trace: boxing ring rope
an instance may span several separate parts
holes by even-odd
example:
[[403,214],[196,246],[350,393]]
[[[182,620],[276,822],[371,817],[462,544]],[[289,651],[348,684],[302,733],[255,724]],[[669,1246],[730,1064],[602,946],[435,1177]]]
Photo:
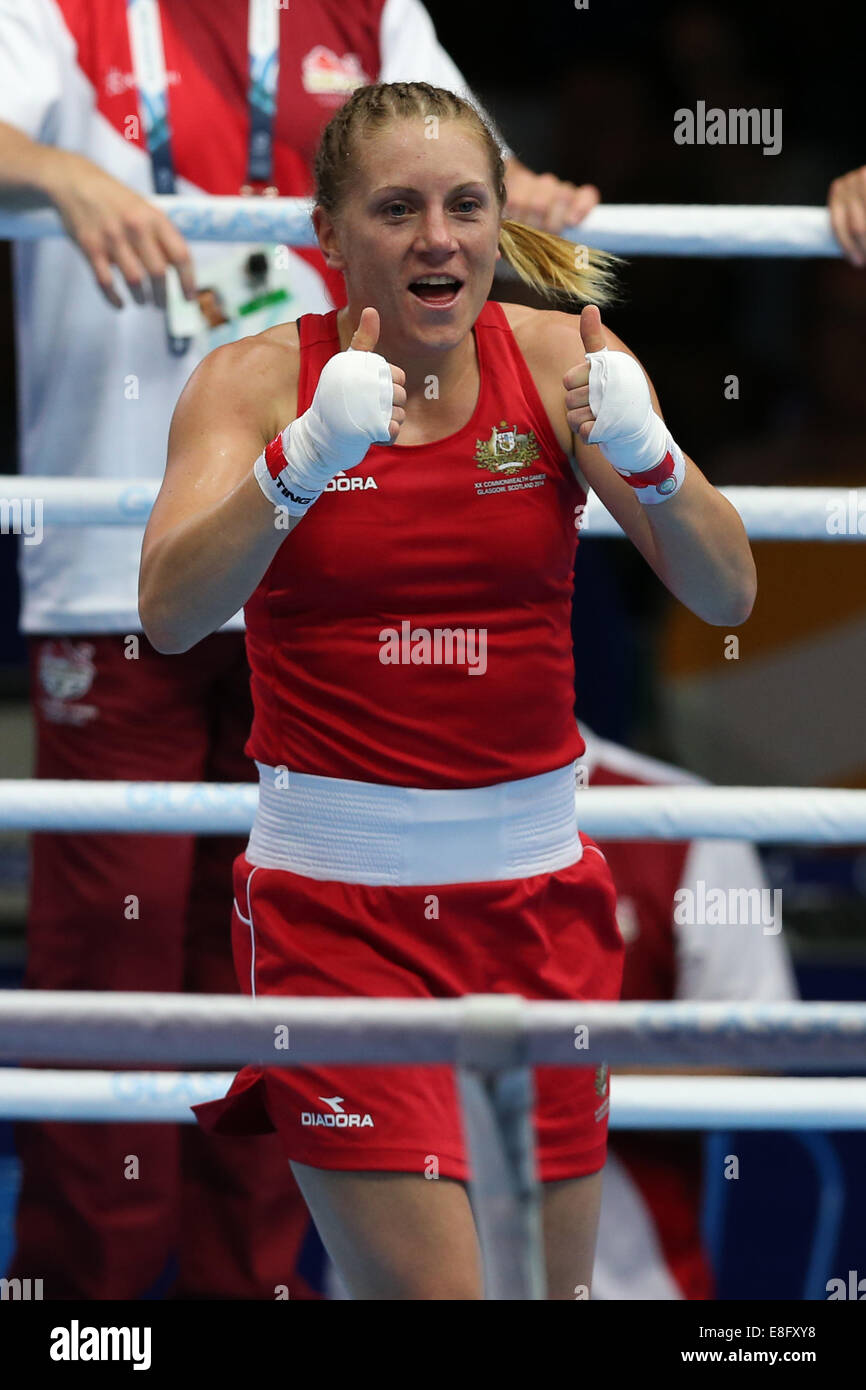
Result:
[[[563,230],[565,239],[624,255],[705,256],[841,257],[842,252],[832,233],[826,206],[618,205],[602,203],[591,211],[579,226]],[[162,210],[189,241],[275,242],[298,247],[317,245],[310,217],[311,200],[300,198],[265,198],[181,196],[156,196],[150,200]],[[54,209],[7,209],[0,211],[0,239],[25,240],[67,235]]]
[[[866,790],[853,789],[654,786],[632,787],[579,788],[576,792],[578,824],[590,836],[611,840],[683,840],[697,837],[749,839],[765,843],[866,844]],[[254,783],[101,781],[0,779],[0,830],[110,833],[247,834],[252,826],[259,791]]]
[[[688,1130],[732,1128],[739,1130],[866,1130],[866,1079],[829,1077],[813,1078],[774,1076],[648,1076],[615,1074],[610,1081],[610,1128],[617,1130]],[[196,1123],[190,1106],[224,1096],[235,1072],[181,1071],[91,1071],[0,1067],[0,1119],[19,1121],[130,1123]]]
[[728,1064],[753,1068],[772,1058],[775,1066],[818,1068],[830,1065],[866,1071],[866,1003],[771,1002],[765,1003],[528,1001],[517,995],[473,995],[452,999],[307,998],[291,996],[194,995],[101,991],[0,991],[0,1062],[20,1059],[96,1063],[105,1061],[202,1064],[225,1067],[253,1062],[270,1067],[316,1064],[449,1064],[496,1070],[519,1065],[528,1067],[636,1063],[651,1066],[717,1066],[721,1054]]
[[[0,526],[7,530],[19,519],[30,523],[34,506],[39,503],[39,524],[66,527],[83,525],[144,526],[161,485],[158,479],[111,479],[65,478],[31,475],[0,475]],[[866,488],[730,486],[718,489],[738,511],[751,539],[854,541],[866,539]],[[592,537],[623,537],[623,531],[594,493],[590,495],[586,510],[580,521],[580,534]]]

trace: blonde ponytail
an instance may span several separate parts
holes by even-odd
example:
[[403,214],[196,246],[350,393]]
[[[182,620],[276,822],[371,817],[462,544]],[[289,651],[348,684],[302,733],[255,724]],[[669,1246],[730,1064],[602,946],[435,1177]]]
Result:
[[619,257],[579,244],[575,244],[553,234],[507,218],[502,225],[499,248],[504,258],[527,285],[548,298],[563,296],[603,305],[615,299],[615,267],[622,263]]

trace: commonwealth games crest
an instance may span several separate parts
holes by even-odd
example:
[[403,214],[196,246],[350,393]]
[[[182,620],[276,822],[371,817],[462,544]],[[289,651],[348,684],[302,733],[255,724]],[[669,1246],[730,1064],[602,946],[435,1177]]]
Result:
[[494,425],[488,440],[478,440],[475,455],[479,467],[496,474],[510,474],[530,466],[539,458],[539,447],[534,433],[530,430],[525,433],[518,433],[516,427],[503,420],[498,427]]

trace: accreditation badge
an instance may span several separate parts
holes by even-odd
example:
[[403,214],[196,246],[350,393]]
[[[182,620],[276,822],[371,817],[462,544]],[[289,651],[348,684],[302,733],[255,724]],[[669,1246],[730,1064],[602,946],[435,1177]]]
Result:
[[218,346],[257,334],[307,313],[327,313],[333,306],[322,278],[312,266],[286,246],[261,244],[220,248],[215,256],[202,255],[197,247],[193,252],[197,275],[197,293],[194,301],[184,297],[177,274],[171,268],[166,277],[166,310],[170,335],[192,339],[198,356],[203,356]]

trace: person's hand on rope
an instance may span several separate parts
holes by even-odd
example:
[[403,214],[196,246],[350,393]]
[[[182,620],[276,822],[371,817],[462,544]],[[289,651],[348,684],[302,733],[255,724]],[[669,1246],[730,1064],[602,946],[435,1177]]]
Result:
[[506,163],[506,180],[507,202],[505,210],[505,217],[557,234],[568,227],[577,225],[600,200],[600,191],[594,186],[589,184],[578,186],[558,178],[551,173],[537,174],[512,157]]
[[850,263],[858,267],[866,267],[866,164],[836,179],[831,183],[828,193],[828,207],[833,231]]
[[137,304],[148,302],[148,280],[153,302],[162,308],[165,303],[165,275],[168,266],[176,268],[186,298],[194,299],[196,290],[193,262],[186,241],[166,215],[147,200],[82,156],[52,149],[48,157],[56,156],[47,190],[67,230],[89,262],[100,290],[114,308],[124,307],[115,282],[115,270],[120,272]]

